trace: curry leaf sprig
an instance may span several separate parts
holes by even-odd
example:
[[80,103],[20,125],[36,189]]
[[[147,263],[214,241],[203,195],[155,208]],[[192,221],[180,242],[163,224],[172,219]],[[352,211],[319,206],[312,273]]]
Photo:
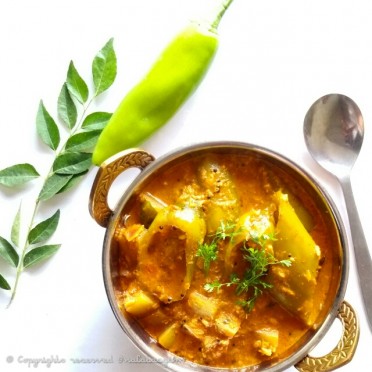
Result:
[[[251,312],[257,299],[262,293],[264,289],[270,288],[273,286],[264,280],[270,266],[279,264],[287,267],[291,266],[291,260],[278,260],[271,254],[261,247],[251,247],[244,245],[242,248],[244,260],[249,264],[241,278],[235,273],[231,273],[229,282],[221,283],[217,280],[204,285],[204,289],[208,292],[221,289],[223,287],[235,286],[235,292],[238,297],[245,293],[250,297],[238,300],[237,303],[243,307],[247,312]],[[261,239],[254,242],[256,243],[261,241]]]
[[[36,117],[36,125],[37,135],[48,148],[53,151],[54,156],[49,170],[43,179],[41,187],[33,204],[29,223],[22,226],[21,221],[22,210],[20,206],[12,223],[10,240],[0,236],[0,258],[15,270],[13,287],[0,273],[0,288],[11,291],[9,306],[15,297],[20,277],[24,270],[52,256],[60,248],[60,244],[46,244],[57,229],[60,217],[60,209],[56,210],[47,218],[40,221],[38,214],[40,205],[54,196],[70,189],[79,182],[89,170],[92,164],[92,152],[99,136],[112,114],[107,112],[92,112],[88,114],[88,109],[94,100],[111,86],[116,78],[117,66],[116,56],[113,44],[113,39],[110,39],[96,55],[92,63],[92,73],[93,89],[89,89],[88,85],[78,72],[73,62],[69,64],[66,79],[62,86],[57,103],[58,120],[54,119],[47,109],[43,101],[40,101]],[[28,163],[23,163],[10,166],[0,171],[0,185],[16,188],[41,176],[34,166]],[[25,232],[24,242],[20,240],[22,227]]]

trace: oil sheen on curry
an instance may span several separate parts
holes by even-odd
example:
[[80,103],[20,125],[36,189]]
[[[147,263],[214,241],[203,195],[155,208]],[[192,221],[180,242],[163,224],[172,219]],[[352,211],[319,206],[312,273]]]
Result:
[[119,309],[137,320],[150,336],[164,348],[180,357],[199,364],[218,367],[234,368],[265,363],[274,364],[289,355],[306,342],[311,334],[321,323],[329,310],[329,298],[334,299],[340,275],[339,239],[328,213],[320,208],[316,200],[296,179],[265,159],[251,155],[216,153],[208,156],[201,154],[193,156],[156,173],[133,195],[123,211],[123,217],[115,232],[113,255],[111,259],[112,276]]

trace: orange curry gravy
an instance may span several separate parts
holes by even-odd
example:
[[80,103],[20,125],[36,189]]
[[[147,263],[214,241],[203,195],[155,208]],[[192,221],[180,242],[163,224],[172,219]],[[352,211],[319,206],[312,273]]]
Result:
[[[311,191],[278,165],[253,155],[215,153],[207,156],[202,154],[190,157],[156,172],[126,203],[121,224],[116,228],[111,266],[114,286],[119,307],[134,317],[151,336],[165,348],[185,359],[204,365],[231,368],[255,365],[262,363],[276,364],[306,342],[312,333],[322,322],[329,310],[338,288],[340,277],[340,242],[330,213],[321,203],[315,191]],[[289,259],[293,263],[289,267],[279,264],[268,266],[268,272],[261,279],[270,284],[270,288],[262,288],[251,310],[242,307],[241,301],[252,297],[254,288],[237,296],[235,284],[210,291],[206,291],[206,283],[228,283],[234,273],[241,278],[251,265],[244,257],[243,246],[265,250],[278,260]],[[217,240],[217,259],[210,262],[209,271],[205,268],[203,258],[197,253],[202,243],[211,243],[222,223],[235,229],[236,235]],[[298,221],[291,215],[285,224],[281,204],[295,211]],[[256,244],[258,234],[268,237],[264,244]],[[296,287],[297,283],[303,283],[304,288],[312,288],[307,292]],[[291,246],[291,237],[296,240]],[[296,293],[299,289],[306,294]]]

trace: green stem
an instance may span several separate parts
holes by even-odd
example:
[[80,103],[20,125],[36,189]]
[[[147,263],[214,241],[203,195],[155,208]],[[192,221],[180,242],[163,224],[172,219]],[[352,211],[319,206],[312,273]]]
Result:
[[229,7],[233,1],[234,0],[223,0],[217,10],[217,14],[215,15],[214,19],[211,23],[211,25],[213,29],[217,29],[222,18],[226,11]]
[[[12,292],[7,308],[9,308],[13,301],[15,297],[21,275],[24,269],[23,264],[24,258],[29,248],[28,239],[29,234],[33,227],[39,206],[41,202],[38,196],[35,200],[30,222],[27,229],[25,240],[21,253],[19,261],[17,268],[15,280],[12,290]],[[90,100],[84,108],[81,115],[80,119],[77,124],[70,133],[68,137],[64,143],[55,154],[52,164],[45,178],[38,195],[40,195],[40,191],[44,188],[45,184],[48,179],[53,173],[53,165],[55,160],[65,149],[68,139],[72,136],[79,130],[80,130],[86,113],[90,105],[95,97],[90,99]]]
[[11,297],[7,306],[7,308],[9,308],[13,301],[15,297],[21,274],[23,271],[23,264],[24,258],[29,247],[28,242],[28,236],[34,224],[34,222],[40,202],[37,198],[34,203],[34,207],[33,209],[31,218],[28,227],[25,239],[24,246],[23,246],[21,254],[17,268],[15,280],[12,290],[12,292]]

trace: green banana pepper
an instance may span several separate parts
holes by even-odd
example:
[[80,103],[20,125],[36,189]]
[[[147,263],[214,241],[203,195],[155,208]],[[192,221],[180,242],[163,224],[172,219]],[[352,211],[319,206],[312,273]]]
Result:
[[168,45],[142,81],[132,88],[119,105],[101,134],[93,153],[93,163],[99,165],[109,157],[125,149],[136,146],[149,137],[169,120],[197,87],[202,80],[209,67],[217,50],[218,44],[217,27],[223,15],[233,0],[223,0],[214,21],[209,24],[191,23]]
[[196,210],[186,207],[183,210],[171,205],[161,209],[156,216],[141,240],[139,246],[139,265],[140,269],[138,275],[139,279],[146,285],[147,289],[162,301],[168,303],[181,300],[189,288],[193,277],[195,265],[197,247],[203,242],[206,232],[205,220],[200,216]]

